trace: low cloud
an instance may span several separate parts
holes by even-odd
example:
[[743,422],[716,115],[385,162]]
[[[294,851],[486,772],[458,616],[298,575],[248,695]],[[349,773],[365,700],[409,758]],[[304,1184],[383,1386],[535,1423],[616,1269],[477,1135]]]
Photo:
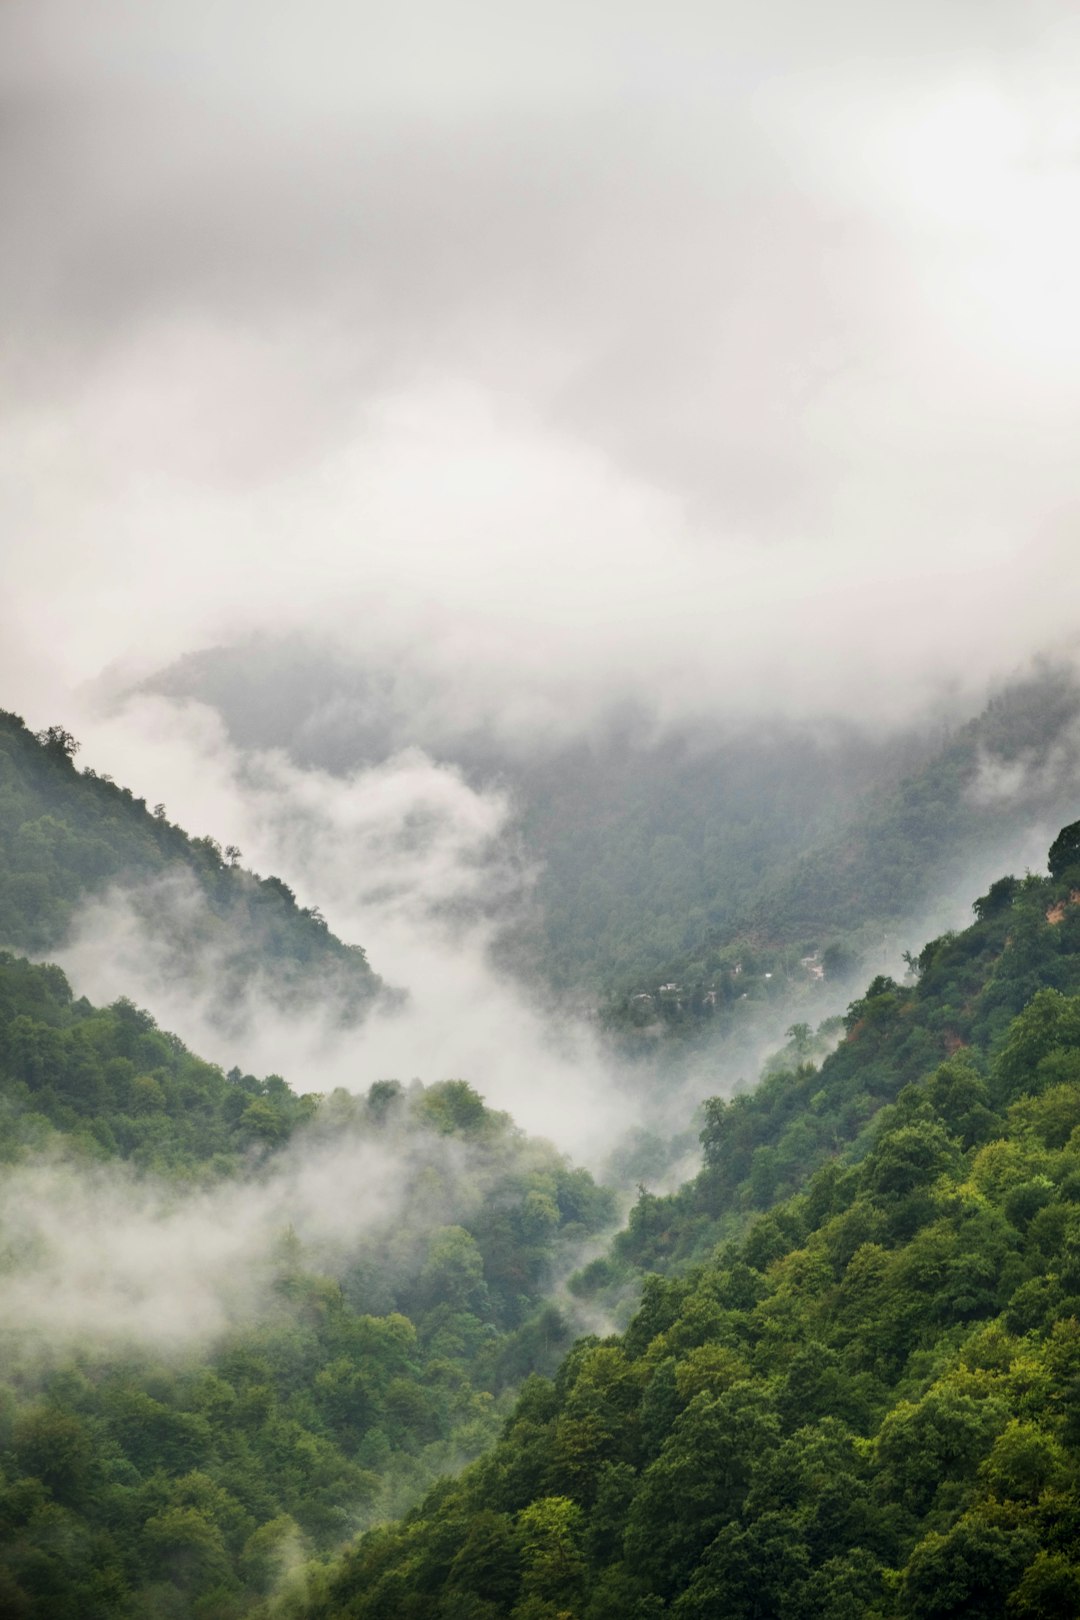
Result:
[[[85,734],[85,754],[92,761],[108,758],[116,774],[140,791],[152,783],[180,824],[240,845],[246,863],[284,878],[304,904],[318,904],[338,937],[362,945],[384,981],[407,992],[406,1002],[378,1004],[358,1028],[342,1029],[332,1003],[282,1008],[256,977],[223,1021],[217,1002],[217,959],[212,947],[179,974],[168,912],[143,895],[113,894],[84,908],[67,947],[55,953],[77,989],[99,1002],[128,995],[205,1057],[252,1071],[281,1073],[300,1091],[365,1090],[377,1078],[468,1079],[493,1107],[509,1111],[518,1124],[597,1164],[624,1107],[616,1066],[588,1023],[549,1012],[499,962],[498,931],[511,915],[530,904],[530,872],[507,833],[510,805],[504,794],[471,788],[452,767],[437,765],[415,750],[343,777],[296,767],[283,754],[233,749],[216,714],[200,705],[143,697]],[[199,905],[186,889],[171,896],[182,906]]]
[[1037,743],[1007,757],[986,750],[980,754],[975,775],[968,791],[972,802],[982,808],[1012,807],[1040,812],[1050,803],[1059,806],[1059,814],[1067,814],[1070,808],[1080,809],[1080,721],[1075,721],[1060,731],[1048,748]]
[[[468,1218],[497,1185],[509,1162],[496,1151],[400,1124],[365,1136],[331,1118],[292,1139],[261,1171],[197,1190],[128,1175],[126,1167],[37,1162],[11,1167],[0,1184],[0,1234],[5,1258],[0,1274],[0,1317],[9,1346],[117,1348],[127,1342],[178,1353],[211,1345],[228,1332],[274,1312],[276,1280],[296,1262],[290,1244],[308,1269],[342,1274],[362,1261],[370,1272],[371,1298],[357,1297],[357,1308],[382,1312],[397,1287],[414,1280],[432,1231]],[[543,1152],[523,1144],[515,1151],[518,1169],[542,1160]]]

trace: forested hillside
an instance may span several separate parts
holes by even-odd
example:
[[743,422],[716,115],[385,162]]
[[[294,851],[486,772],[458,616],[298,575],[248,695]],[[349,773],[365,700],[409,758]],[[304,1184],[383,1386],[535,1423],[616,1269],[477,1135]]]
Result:
[[[481,786],[495,782],[511,792],[515,808],[513,832],[538,868],[534,908],[525,928],[516,923],[511,945],[521,972],[539,976],[570,998],[605,1002],[611,1023],[633,1028],[632,996],[673,982],[683,990],[679,1018],[671,1000],[659,1012],[668,1024],[711,1022],[725,1001],[764,990],[764,972],[793,985],[808,977],[799,959],[812,954],[841,979],[868,945],[922,913],[976,861],[1005,864],[1032,825],[1056,827],[1069,817],[1080,758],[1080,689],[1071,670],[1049,667],[1004,685],[979,714],[877,733],[842,724],[685,727],[660,736],[646,714],[622,710],[573,743],[517,749],[478,727],[428,737],[414,718],[416,692],[400,689],[393,671],[357,669],[306,643],[264,641],[194,654],[154,681],[153,690],[212,703],[240,746],[285,748],[300,762],[343,772],[418,742]],[[744,959],[752,969],[737,987],[730,982],[731,967]]]
[[769,864],[747,893],[706,928],[689,920],[682,949],[654,961],[649,972],[625,980],[605,998],[607,1026],[624,1034],[651,1023],[691,1038],[731,1013],[737,1001],[806,996],[819,979],[846,982],[863,958],[869,958],[917,916],[935,909],[972,866],[1009,858],[1010,850],[1029,837],[1031,827],[1056,826],[1069,814],[1080,757],[1077,732],[1080,693],[1071,677],[1051,673],[1008,687],[901,780],[880,782],[807,847]]
[[252,1152],[283,1145],[297,1125],[313,1117],[318,1099],[296,1095],[278,1075],[262,1080],[235,1070],[228,1075],[190,1053],[175,1037],[158,1029],[148,1013],[123,1000],[104,1010],[74,998],[62,970],[0,953],[0,1162],[16,1163],[28,1153],[59,1150],[89,1159],[124,1158],[141,1171],[179,1175],[194,1179],[239,1172]]
[[704,1135],[706,1166],[693,1186],[669,1201],[642,1198],[612,1262],[597,1263],[582,1283],[601,1288],[620,1264],[658,1265],[625,1335],[579,1342],[553,1379],[530,1380],[497,1446],[457,1480],[441,1483],[402,1523],[369,1533],[304,1611],[313,1619],[618,1620],[667,1614],[711,1620],[921,1620],[1071,1617],[1080,1612],[1080,1427],[1080,824],[1054,843],[1050,879],[1002,879],[978,903],[973,928],[925,947],[912,985],[877,979],[850,1011],[839,1050],[821,1065],[777,1074],[756,1094],[712,1106]]
[[[0,973],[0,1611],[14,1620],[246,1615],[294,1564],[334,1551],[358,1524],[411,1498],[432,1478],[495,1439],[508,1391],[535,1368],[551,1369],[568,1342],[567,1323],[547,1297],[586,1239],[613,1220],[613,1199],[548,1145],[527,1139],[460,1080],[425,1087],[379,1082],[365,1098],[296,1096],[278,1076],[263,1080],[204,1064],[127,1002],[102,1010],[74,1000],[60,970],[2,956]],[[201,1332],[187,1325],[207,1304],[200,1274],[223,1239],[236,1251],[221,1278],[221,1323]],[[164,1274],[138,1257],[160,1247]]]
[[704,1167],[699,1178],[666,1200],[643,1194],[619,1246],[649,1268],[700,1254],[714,1242],[741,1229],[748,1216],[797,1191],[814,1168],[848,1144],[865,1143],[864,1132],[885,1105],[947,1057],[989,1062],[1008,1024],[1037,991],[1049,987],[1070,994],[1080,992],[1080,909],[1069,881],[1031,877],[1001,879],[975,903],[976,920],[970,928],[929,942],[913,962],[912,981],[901,985],[887,976],[876,977],[841,1020],[830,1021],[821,1035],[825,1045],[840,1042],[820,1066],[806,1058],[815,1041],[809,1026],[794,1026],[790,1045],[755,1087],[730,1099],[714,1098],[705,1103]]
[[[16,1617],[367,1620],[641,1620],[661,1615],[758,1620],[1063,1620],[1080,1612],[1080,1434],[1074,1420],[1080,1365],[1080,823],[1054,841],[1048,878],[1004,876],[975,901],[972,926],[926,944],[903,983],[878,975],[839,1020],[795,1025],[758,1086],[705,1104],[701,1173],[666,1197],[642,1189],[624,1230],[596,1249],[614,1219],[613,1197],[547,1145],[527,1139],[461,1079],[320,1095],[203,1062],[128,1001],[93,1008],[56,969],[0,952],[0,1608]],[[10,937],[60,935],[83,896],[124,874],[157,879],[179,866],[205,897],[203,913],[237,935],[236,975],[262,971],[262,945],[299,998],[307,970],[353,956],[281,890],[266,934],[255,927],[261,881],[72,762],[72,738],[6,724],[3,894]],[[626,1331],[572,1343],[572,1314]]]
[[317,998],[332,1005],[339,1018],[358,1019],[384,989],[359,946],[344,944],[332,934],[316,908],[301,908],[289,888],[275,876],[260,877],[240,866],[240,850],[220,847],[212,837],[193,838],[168,819],[163,804],[152,808],[106,777],[75,768],[76,740],[60,726],[33,735],[17,716],[0,711],[0,946],[42,954],[60,946],[83,903],[117,889],[147,926],[161,957],[162,971],[181,982],[212,971],[212,1005],[223,1017],[255,982],[280,1005],[297,1007]]

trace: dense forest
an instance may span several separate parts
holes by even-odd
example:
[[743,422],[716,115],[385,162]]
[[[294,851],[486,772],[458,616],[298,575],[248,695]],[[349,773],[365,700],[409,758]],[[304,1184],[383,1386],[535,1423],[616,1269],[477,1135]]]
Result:
[[[246,1614],[291,1563],[332,1552],[357,1525],[411,1497],[440,1471],[474,1454],[496,1435],[508,1391],[535,1369],[552,1369],[569,1340],[568,1322],[548,1297],[584,1242],[613,1220],[613,1198],[546,1144],[528,1140],[461,1080],[408,1088],[381,1081],[364,1098],[296,1096],[279,1076],[263,1080],[203,1063],[128,1002],[103,1010],[74,999],[61,972],[7,956],[0,957],[0,1101],[4,1171],[0,1186],[0,1607],[9,1616],[89,1617]],[[56,1286],[49,1242],[32,1228],[35,1201],[58,1202],[74,1184],[107,1209],[129,1210],[132,1187],[156,1188],[164,1203],[146,1223],[146,1242],[155,1243],[222,1184],[233,1192],[221,1211],[234,1220],[261,1193],[276,1210],[265,1252],[255,1246],[244,1261],[261,1279],[255,1302],[208,1345],[151,1344],[90,1322],[64,1338],[26,1314],[26,1301]],[[409,1194],[407,1207],[334,1224],[334,1243],[290,1225],[287,1175],[304,1169],[324,1180],[327,1205],[349,1207],[349,1176],[362,1184],[376,1164]],[[161,1298],[184,1312],[181,1277]],[[246,1279],[236,1276],[229,1291],[242,1297]]]
[[34,735],[17,716],[0,710],[0,947],[42,953],[62,945],[73,921],[87,899],[120,893],[139,916],[152,920],[164,971],[179,981],[200,978],[212,986],[212,1007],[224,1019],[255,981],[281,1006],[301,1006],[315,999],[330,1003],[339,1019],[359,1019],[385,989],[359,946],[343,944],[332,934],[316,907],[302,908],[287,885],[274,876],[260,877],[241,866],[241,852],[208,836],[194,838],[168,819],[164,804],[151,807],[106,776],[76,769],[77,740],[60,725]]
[[[128,1000],[95,1008],[54,967],[0,952],[0,1608],[15,1617],[211,1620],[611,1620],[664,1615],[783,1620],[1074,1619],[1079,1610],[1080,1430],[1080,823],[1054,840],[1047,876],[1002,877],[974,902],[974,922],[909,954],[907,978],[874,977],[841,1018],[795,1023],[758,1083],[703,1106],[700,1172],[671,1194],[640,1190],[619,1232],[615,1196],[487,1105],[465,1080],[377,1082],[365,1093],[297,1094],[286,1081],[206,1064]],[[10,942],[28,944],[39,894],[43,940],[102,882],[125,882],[169,859],[190,866],[229,926],[261,884],[102,780],[76,772],[66,733],[31,736],[7,724],[5,912]],[[352,955],[286,896],[269,937],[289,962]],[[114,1227],[145,1258],[125,1270],[121,1235],[111,1280],[94,1254]],[[199,1233],[237,1244],[223,1279]],[[93,871],[94,838],[113,853]]]
[[699,1179],[670,1200],[642,1196],[610,1259],[594,1262],[578,1286],[602,1292],[620,1266],[649,1267],[640,1307],[621,1336],[580,1340],[554,1377],[529,1380],[497,1446],[456,1481],[444,1481],[401,1522],[367,1534],[304,1611],[314,1619],[467,1616],[472,1620],[687,1616],[790,1620],[1070,1617],[1080,1612],[1080,1564],[1075,1557],[1080,1480],[1080,897],[1080,824],[1055,841],[1049,879],[1001,879],[977,903],[973,927],[924,948],[909,986],[878,978],[850,1009],[839,1048],[820,1065],[775,1072],[758,1092],[710,1107]]
[[[298,1094],[278,1075],[259,1077],[204,1062],[129,1000],[102,1009],[74,996],[61,969],[0,951],[0,1338],[0,1605],[6,1615],[243,1615],[291,1563],[330,1554],[355,1527],[411,1497],[443,1469],[475,1453],[496,1434],[509,1392],[534,1368],[553,1369],[571,1331],[551,1292],[586,1240],[613,1222],[613,1198],[546,1144],[528,1140],[463,1082],[378,1082],[366,1096]],[[212,951],[224,1001],[257,976],[288,1005],[333,990],[341,1016],[358,1016],[382,988],[359,949],[346,947],[275,878],[257,878],[208,838],[194,839],[111,781],[75,768],[76,741],[59,726],[35,737],[12,715],[0,723],[0,934],[10,945],[40,951],[60,942],[86,899],[115,886],[159,906],[162,883],[184,883],[196,925],[172,942],[174,972]],[[56,1285],[48,1229],[34,1217],[41,1201],[62,1207],[75,1188],[78,1210],[143,1214],[152,1242],[222,1188],[234,1196],[219,1207],[229,1219],[261,1196],[277,1214],[246,1260],[260,1280],[253,1299],[215,1336],[173,1347],[120,1325],[100,1342],[92,1322],[68,1335],[21,1304]],[[290,1223],[289,1178],[326,1175],[326,1200],[348,1205],[343,1173],[364,1184],[378,1164],[411,1193],[390,1226],[375,1213],[328,1238]]]

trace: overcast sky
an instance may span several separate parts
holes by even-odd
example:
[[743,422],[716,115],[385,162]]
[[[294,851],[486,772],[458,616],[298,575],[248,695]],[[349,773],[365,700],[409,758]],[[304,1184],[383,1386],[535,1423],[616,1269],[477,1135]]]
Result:
[[77,0],[7,0],[0,13],[2,265],[0,702],[39,724],[76,713],[86,682],[153,670],[186,651],[253,631],[311,631],[363,659],[415,666],[438,681],[448,707],[516,731],[573,729],[615,696],[643,696],[667,716],[743,707],[893,718],[951,686],[970,693],[1039,649],[1071,647],[1078,618],[1080,211],[1080,12],[1066,3],[581,4],[345,4],[343,0],[97,0],[92,19]]

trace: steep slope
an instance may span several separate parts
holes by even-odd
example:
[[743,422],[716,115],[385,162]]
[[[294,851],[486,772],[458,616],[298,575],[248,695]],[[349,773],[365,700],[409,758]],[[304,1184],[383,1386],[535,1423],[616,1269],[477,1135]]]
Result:
[[915,961],[916,982],[903,985],[879,975],[851,1006],[832,1038],[840,1043],[819,1067],[800,1054],[813,1041],[809,1029],[799,1027],[783,1058],[774,1061],[760,1085],[729,1100],[713,1099],[705,1104],[704,1168],[699,1178],[669,1199],[641,1198],[621,1247],[646,1267],[665,1266],[687,1258],[744,1226],[747,1216],[796,1191],[813,1169],[848,1144],[857,1144],[879,1111],[945,1059],[959,1054],[984,1065],[989,1062],[1008,1024],[1040,988],[1080,992],[1080,907],[1073,899],[1072,878],[1003,878],[975,903],[977,919],[969,929],[929,942]]
[[624,1006],[633,994],[673,982],[685,988],[684,1012],[711,1020],[714,1002],[689,1003],[695,992],[723,994],[722,976],[745,950],[757,951],[760,972],[800,980],[800,957],[838,945],[830,960],[840,972],[882,934],[916,918],[941,894],[967,884],[975,864],[988,881],[1033,830],[1041,837],[1069,817],[1080,772],[1080,688],[1069,669],[1042,668],[1003,687],[978,714],[876,735],[838,724],[732,723],[658,731],[647,715],[615,711],[575,742],[505,738],[442,714],[437,698],[390,671],[357,669],[303,642],[263,642],[199,653],[157,678],[154,690],[205,700],[221,713],[240,747],[283,746],[300,762],[342,771],[415,743],[460,768],[476,786],[497,782],[511,791],[517,811],[511,832],[539,869],[533,915],[507,942],[522,973],[539,976],[566,996]]
[[36,737],[17,716],[0,712],[0,945],[42,954],[60,946],[83,903],[118,891],[153,938],[163,973],[179,981],[200,976],[218,1016],[227,1020],[255,984],[286,1008],[321,1000],[345,1020],[360,1018],[384,989],[360,947],[343,944],[330,931],[316,909],[301,908],[289,888],[276,877],[262,878],[240,866],[238,851],[223,851],[212,838],[194,838],[167,820],[163,805],[153,809],[107,778],[75,768],[75,740],[57,726]]
[[127,1002],[102,1010],[74,1000],[60,970],[0,955],[0,1611],[14,1620],[112,1620],[117,1617],[238,1616],[252,1611],[299,1559],[330,1555],[357,1525],[414,1496],[435,1476],[495,1439],[509,1392],[531,1370],[551,1367],[568,1342],[566,1322],[545,1299],[586,1238],[613,1220],[612,1198],[547,1144],[527,1139],[460,1080],[427,1087],[381,1082],[366,1096],[297,1097],[281,1079],[228,1074],[200,1061]]
[[[648,1279],[641,1307],[623,1336],[580,1342],[552,1381],[532,1379],[496,1447],[456,1481],[442,1484],[400,1524],[367,1535],[307,1606],[312,1619],[610,1620],[661,1615],[739,1620],[928,1620],[1071,1616],[1080,1611],[1075,1529],[1080,1503],[1080,993],[1080,826],[1054,848],[1051,879],[1002,880],[979,903],[972,929],[926,947],[914,987],[878,980],[851,1010],[841,1048],[820,1067],[775,1077],[767,1093],[714,1108],[705,1132],[706,1168],[688,1198],[639,1206],[628,1248],[637,1260],[659,1254],[676,1275]],[[746,1208],[771,1204],[768,1175],[755,1182],[755,1157],[803,1126],[806,1154],[787,1174],[797,1189],[746,1227]],[[728,1220],[744,1235],[713,1246]]]
[[[1080,691],[1070,675],[1053,670],[1004,690],[917,766],[895,781],[883,781],[850,808],[850,816],[787,860],[773,861],[724,922],[683,950],[656,961],[651,972],[609,994],[604,1012],[609,1026],[625,1033],[658,1015],[669,1029],[689,1036],[722,1020],[741,996],[762,999],[803,993],[817,973],[845,982],[861,959],[879,955],[883,938],[897,941],[916,918],[949,910],[944,903],[976,871],[984,882],[1020,849],[1026,860],[1074,810],[1080,778]],[[658,993],[665,983],[679,986],[678,996]]]
[[316,1097],[298,1097],[279,1076],[261,1080],[234,1070],[228,1075],[195,1057],[174,1037],[158,1029],[149,1014],[122,1000],[106,1010],[75,999],[59,967],[35,965],[0,951],[0,1162],[15,1163],[29,1152],[73,1151],[88,1159],[124,1158],[140,1171],[198,1176],[238,1172],[253,1152],[279,1146],[316,1111]]
[[193,654],[152,681],[151,690],[207,702],[221,714],[238,746],[286,748],[299,763],[339,771],[382,760],[413,744],[463,771],[473,785],[509,788],[516,808],[512,834],[539,868],[535,911],[528,928],[515,930],[513,944],[522,971],[540,974],[564,993],[594,996],[603,988],[628,985],[730,921],[751,902],[764,876],[847,820],[867,790],[923,759],[933,747],[917,735],[878,738],[839,724],[805,728],[778,722],[766,725],[715,724],[659,733],[648,715],[620,708],[576,740],[555,741],[523,731],[512,740],[441,711],[437,694],[416,689],[415,678],[401,672],[356,668],[305,642],[262,640]]

